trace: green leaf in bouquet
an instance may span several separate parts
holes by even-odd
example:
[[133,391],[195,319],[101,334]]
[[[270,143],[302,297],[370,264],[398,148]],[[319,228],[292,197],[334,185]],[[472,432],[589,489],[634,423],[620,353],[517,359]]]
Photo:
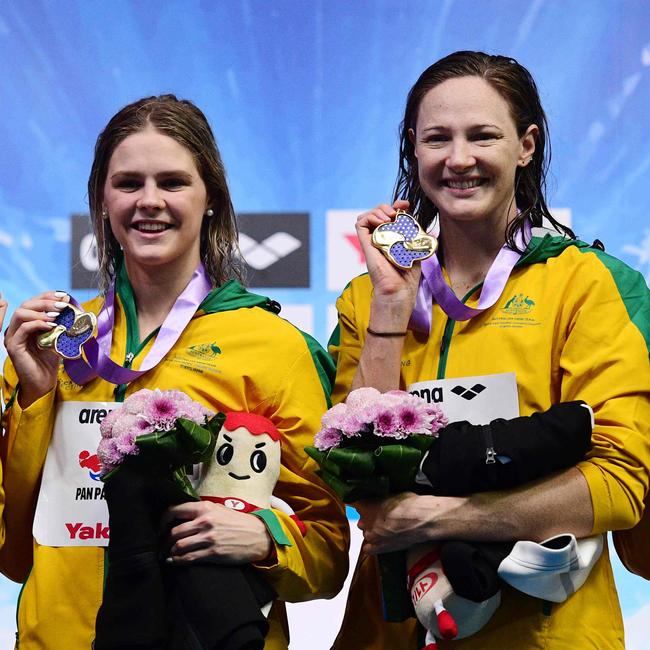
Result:
[[409,445],[418,449],[422,452],[426,452],[430,449],[432,445],[436,443],[437,436],[430,435],[414,434],[409,437],[408,440]]
[[344,502],[349,503],[365,498],[377,498],[385,496],[389,493],[389,482],[387,476],[376,476],[357,478],[345,478],[344,480],[322,468],[316,472],[336,493]]
[[350,497],[354,488],[347,483],[342,481],[336,476],[322,469],[316,471],[316,474],[328,485],[329,485],[343,502],[350,502]]
[[365,477],[372,476],[375,472],[375,459],[373,450],[359,448],[357,447],[347,447],[345,448],[335,448],[330,450],[326,454],[321,464],[323,468],[336,475],[342,477]]
[[149,460],[155,464],[164,463],[173,469],[207,460],[213,452],[216,442],[216,436],[207,428],[201,426],[190,420],[178,417],[175,427],[168,431],[156,431],[138,436],[135,442],[139,449],[142,461]]
[[423,453],[420,449],[412,447],[407,444],[381,445],[374,451],[377,469],[380,473],[388,475],[391,493],[397,493],[402,492],[410,489],[413,484],[414,478],[423,455]]
[[217,412],[213,417],[209,419],[205,426],[214,435],[215,439],[220,431],[224,423],[226,418],[226,414],[222,412]]
[[320,466],[325,456],[325,452],[323,452],[315,447],[311,446],[305,447],[305,451],[309,457],[310,457]]

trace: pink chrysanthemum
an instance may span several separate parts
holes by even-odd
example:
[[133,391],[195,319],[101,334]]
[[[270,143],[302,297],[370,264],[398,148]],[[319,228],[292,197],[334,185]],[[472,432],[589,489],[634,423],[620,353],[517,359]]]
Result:
[[340,445],[342,439],[358,436],[370,432],[379,437],[390,437],[396,439],[403,439],[413,435],[435,435],[437,431],[449,422],[437,405],[429,405],[418,396],[401,390],[393,390],[382,394],[374,388],[365,387],[351,391],[345,403],[338,404],[328,410],[322,419],[322,427],[317,437],[320,447],[327,448]]
[[347,407],[345,403],[339,403],[330,408],[323,416],[321,422],[322,429],[342,429],[347,413]]
[[411,401],[397,408],[397,414],[400,429],[408,434],[431,434],[434,430],[431,425],[431,416],[428,414],[424,404],[420,403],[417,397],[415,402]]
[[154,395],[154,391],[146,388],[138,391],[129,396],[123,403],[122,408],[125,412],[134,415],[142,413],[147,405],[151,400]]
[[120,417],[120,409],[114,409],[109,412],[102,420],[100,424],[100,433],[103,438],[110,438],[112,435],[112,430],[114,425]]
[[342,434],[339,430],[331,428],[323,429],[316,434],[314,441],[315,447],[321,451],[327,451],[338,446],[342,438]]
[[382,395],[377,389],[370,387],[364,387],[351,391],[345,402],[352,411],[359,411],[378,402],[381,399]]
[[155,391],[155,393],[145,406],[142,416],[159,430],[169,431],[174,427],[175,421],[178,416],[178,411],[175,400],[164,393],[160,391]]
[[397,431],[397,418],[392,410],[383,409],[379,411],[374,423],[374,430],[375,434],[383,436],[394,436]]
[[169,431],[173,429],[179,416],[189,419],[200,425],[204,424],[214,413],[182,392],[143,389],[128,397],[122,405],[109,413],[103,420],[100,427],[102,437],[98,450],[103,475],[115,468],[123,461],[125,456],[138,454],[139,449],[136,443],[138,436],[156,431]]

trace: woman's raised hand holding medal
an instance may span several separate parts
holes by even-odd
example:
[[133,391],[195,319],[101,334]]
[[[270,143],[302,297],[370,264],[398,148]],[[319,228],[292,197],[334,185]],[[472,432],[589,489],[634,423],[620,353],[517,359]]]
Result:
[[5,346],[17,374],[20,384],[18,399],[20,405],[23,410],[55,387],[60,357],[50,350],[40,348],[37,341],[39,336],[56,328],[55,320],[68,305],[70,299],[67,293],[59,291],[44,292],[24,302],[15,310],[5,333]]
[[[368,385],[374,386],[380,390],[391,390],[399,385],[400,356],[409,321],[415,302],[421,274],[420,264],[415,264],[409,269],[400,268],[391,263],[372,242],[372,233],[379,227],[392,221],[398,210],[405,211],[409,208],[409,201],[397,200],[392,205],[382,204],[358,216],[356,224],[356,232],[366,259],[366,264],[373,287],[366,341],[363,348],[353,383],[352,388]],[[376,371],[376,364],[371,363],[373,358],[382,358],[388,360],[382,367],[381,372]]]
[[[356,232],[366,259],[367,266],[373,285],[375,295],[388,298],[392,300],[410,302],[411,309],[419,281],[420,273],[418,264],[409,269],[400,268],[391,263],[377,247],[372,243],[372,232],[382,225],[389,223],[397,215],[397,211],[406,211],[409,207],[409,202],[405,200],[396,200],[393,205],[381,204],[358,217],[356,223]],[[408,322],[408,310],[405,326]]]

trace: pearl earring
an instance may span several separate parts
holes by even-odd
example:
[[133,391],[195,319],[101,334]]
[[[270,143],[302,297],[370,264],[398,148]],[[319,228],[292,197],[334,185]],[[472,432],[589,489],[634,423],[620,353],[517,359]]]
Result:
[[214,216],[214,212],[212,208],[208,208],[205,213],[205,214],[207,217],[211,217]]
[[102,210],[102,218],[105,220],[107,220],[109,217],[108,211],[104,208]]

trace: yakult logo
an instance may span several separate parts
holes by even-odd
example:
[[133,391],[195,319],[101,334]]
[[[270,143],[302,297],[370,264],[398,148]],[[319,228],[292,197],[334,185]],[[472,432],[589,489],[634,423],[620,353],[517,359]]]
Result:
[[81,522],[71,523],[64,523],[69,534],[69,538],[72,540],[78,539],[83,540],[94,539],[96,540],[109,539],[109,527],[100,522],[90,525],[85,524]]
[[411,590],[411,595],[414,606],[431,590],[438,580],[437,574],[433,571],[423,575],[416,581]]

